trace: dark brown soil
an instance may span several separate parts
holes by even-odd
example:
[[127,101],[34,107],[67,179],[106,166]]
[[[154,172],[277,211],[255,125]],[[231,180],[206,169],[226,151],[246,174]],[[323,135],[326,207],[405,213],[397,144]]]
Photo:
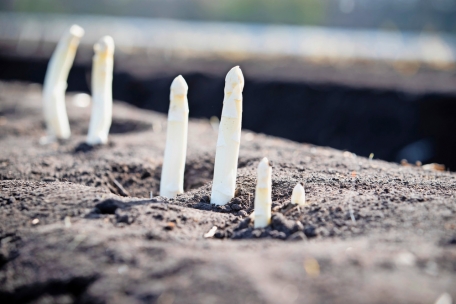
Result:
[[[215,207],[209,202],[215,145],[217,134],[208,120],[191,120],[190,125],[185,187],[187,192],[173,200],[157,197],[166,128],[166,116],[118,103],[114,106],[114,120],[109,145],[91,148],[83,144],[89,120],[90,108],[78,108],[73,104],[71,95],[66,97],[73,135],[69,141],[45,145],[38,143],[44,132],[41,112],[40,86],[0,83],[0,303],[352,303],[433,303],[444,291],[456,298],[456,174],[447,172],[426,171],[420,167],[405,166],[359,157],[351,153],[293,142],[250,132],[243,132],[237,183],[237,196],[227,206]],[[273,219],[269,228],[254,230],[248,216],[252,211],[257,162],[266,155],[273,163]],[[289,203],[291,192],[297,182],[304,182],[308,205],[299,209]],[[214,225],[218,228],[213,238],[204,236]]]
[[[336,63],[305,61],[288,58],[269,58],[219,59],[208,56],[201,58],[190,58],[176,54],[148,52],[147,55],[135,52],[134,56],[122,56],[120,52],[116,53],[113,88],[113,97],[140,108],[167,113],[169,106],[169,86],[176,75],[182,74],[189,85],[190,116],[196,118],[208,118],[221,115],[224,80],[227,71],[236,64],[241,66],[247,84],[244,89],[244,114],[243,127],[249,130],[300,142],[350,151],[366,158],[373,152],[376,158],[399,163],[402,159],[443,164],[452,171],[456,171],[456,137],[452,130],[456,129],[456,70],[441,71],[421,66],[418,71],[415,64],[400,66],[379,62]],[[11,42],[3,47],[0,41],[0,80],[43,83],[50,54],[17,57],[6,54],[16,49],[17,43]],[[68,78],[68,92],[90,92],[90,78],[93,47],[86,49],[81,45]]]

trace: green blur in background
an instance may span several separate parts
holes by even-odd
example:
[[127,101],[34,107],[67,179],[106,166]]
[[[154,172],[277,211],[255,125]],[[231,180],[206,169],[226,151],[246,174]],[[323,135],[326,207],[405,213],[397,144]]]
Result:
[[0,5],[1,9],[6,10],[28,12],[80,13],[151,17],[212,20],[239,21],[307,24],[318,24],[323,21],[328,0],[289,0],[285,1],[271,0],[223,0],[219,1],[207,0],[113,0],[106,1],[80,0],[69,1],[41,0],[18,0],[8,1]]
[[439,32],[456,33],[456,0],[286,0],[59,0],[2,0],[0,4],[0,10],[16,12],[41,12],[83,14],[92,14],[162,18],[215,21],[229,21],[263,23],[309,25],[354,28],[385,28],[385,24],[399,30],[406,30],[419,31],[432,29]]

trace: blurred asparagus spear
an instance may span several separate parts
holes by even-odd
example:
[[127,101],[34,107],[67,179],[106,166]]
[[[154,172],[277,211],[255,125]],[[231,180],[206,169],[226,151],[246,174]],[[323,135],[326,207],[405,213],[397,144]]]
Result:
[[109,131],[112,121],[112,90],[113,68],[114,40],[109,36],[105,36],[98,41],[94,46],[95,54],[93,58],[92,77],[92,111],[88,135],[86,141],[88,145],[107,144]]
[[67,86],[67,80],[70,69],[73,63],[76,52],[81,38],[84,34],[84,30],[79,25],[73,25],[61,38],[49,62],[44,82],[43,90],[44,112],[45,119],[48,136],[52,138],[66,139],[70,137],[71,133],[65,103],[65,93]]

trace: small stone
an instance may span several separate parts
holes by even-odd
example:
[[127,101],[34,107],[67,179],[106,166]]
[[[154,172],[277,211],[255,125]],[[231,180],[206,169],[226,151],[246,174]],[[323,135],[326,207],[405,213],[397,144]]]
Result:
[[144,171],[141,175],[140,179],[141,178],[143,180],[148,178],[152,176],[150,172],[146,171]]
[[245,193],[245,190],[242,188],[236,188],[235,193],[235,197],[237,197]]
[[232,233],[231,237],[232,239],[236,239],[251,238],[252,236],[252,229],[250,228],[246,228],[241,230],[236,231],[236,230]]
[[271,219],[271,227],[275,230],[277,230],[283,232],[288,235],[292,233],[294,229],[295,224],[293,221],[286,219],[286,218],[283,214],[280,213],[274,214]]
[[241,206],[238,204],[232,204],[231,207],[232,210],[237,211],[241,210]]
[[129,268],[127,265],[123,265],[119,267],[118,268],[118,273],[120,274],[124,274],[128,272]]
[[225,238],[225,232],[223,231],[218,231],[214,234],[214,238],[221,239]]
[[95,205],[95,208],[98,209],[99,213],[104,214],[115,214],[116,210],[119,208],[123,208],[127,205],[126,204],[120,201],[113,199],[108,199],[104,201]]
[[456,236],[455,236],[451,238],[447,241],[448,246],[449,245],[456,245]]
[[240,204],[238,205],[242,204],[242,200],[236,197],[232,199],[231,198],[230,204]]
[[322,236],[326,237],[330,235],[330,234],[329,230],[324,227],[321,227],[316,230],[318,230],[318,234],[321,236]]
[[173,230],[175,228],[176,224],[172,222],[168,222],[165,226],[164,229],[167,230]]
[[117,223],[121,223],[130,224],[133,222],[133,219],[128,213],[124,212],[116,212],[116,219]]
[[79,152],[86,153],[91,151],[98,147],[97,146],[93,146],[86,143],[80,143],[79,145],[75,147],[74,152],[78,153]]
[[235,230],[241,230],[247,228],[248,228],[249,225],[251,221],[250,217],[248,217],[242,221]]
[[275,230],[271,231],[270,231],[269,235],[273,238],[278,239],[282,239],[282,240],[286,239],[286,234],[283,232]]
[[257,238],[261,237],[262,231],[258,230],[254,230],[252,233],[252,237]]
[[32,220],[32,225],[36,225],[39,224],[40,220],[36,218]]
[[225,237],[227,238],[231,238],[232,234],[233,236],[233,231],[231,229],[227,229],[223,232],[225,233]]
[[194,208],[202,210],[208,210],[206,211],[212,210],[212,206],[211,205],[204,202],[201,202],[194,205]]
[[300,221],[296,221],[294,226],[293,227],[293,231],[302,231],[304,230],[304,226],[303,225]]
[[217,209],[219,211],[225,213],[231,212],[231,207],[228,205],[221,205],[223,206],[218,206]]
[[298,231],[294,233],[287,238],[287,240],[294,241],[299,241],[306,240],[307,238],[305,234],[301,231]]
[[317,236],[316,229],[315,227],[311,225],[307,225],[304,229],[304,234],[309,238],[315,237]]
[[273,209],[277,207],[279,207],[279,208],[283,205],[279,204],[281,203],[273,202],[271,206],[272,210]]
[[286,220],[286,219],[283,214],[279,213],[272,216],[272,225],[277,226],[285,225],[284,224]]
[[243,210],[239,211],[237,215],[240,216],[244,217],[248,216],[247,212]]
[[147,233],[146,231],[145,238],[148,240],[159,240],[161,239],[160,235],[161,234],[154,231],[148,231]]
[[274,206],[274,208],[273,206],[271,210],[274,212],[278,212],[281,208],[280,206]]

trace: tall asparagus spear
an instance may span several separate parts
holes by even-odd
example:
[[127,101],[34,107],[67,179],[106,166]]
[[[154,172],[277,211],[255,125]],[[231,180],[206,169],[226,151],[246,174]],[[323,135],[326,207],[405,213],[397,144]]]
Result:
[[188,121],[189,110],[187,96],[188,86],[183,77],[180,75],[174,79],[171,86],[170,103],[168,118],[167,135],[164,159],[160,184],[160,195],[165,197],[172,198],[178,194],[183,193],[184,175],[187,145]]
[[86,142],[91,145],[102,144],[107,143],[109,130],[112,122],[112,89],[113,67],[114,41],[111,36],[103,36],[94,46],[95,54],[93,58],[92,77],[92,111],[88,134]]
[[271,218],[271,210],[272,200],[271,196],[272,192],[272,182],[271,177],[272,173],[272,169],[267,158],[266,157],[261,160],[258,166],[257,172],[258,176],[257,184],[256,188],[254,204],[254,228],[262,228],[268,226],[270,222]]
[[230,201],[234,196],[236,182],[238,159],[241,133],[242,113],[242,93],[244,85],[244,80],[242,72],[240,68],[236,66],[229,71],[225,80],[225,85],[222,115],[220,123],[217,143],[211,199],[211,203],[218,205],[223,205]]
[[71,134],[65,103],[65,93],[67,86],[67,80],[70,68],[72,66],[79,42],[84,33],[83,29],[77,25],[73,25],[61,38],[54,52],[48,65],[43,88],[44,113],[48,136],[63,139],[69,138]]

